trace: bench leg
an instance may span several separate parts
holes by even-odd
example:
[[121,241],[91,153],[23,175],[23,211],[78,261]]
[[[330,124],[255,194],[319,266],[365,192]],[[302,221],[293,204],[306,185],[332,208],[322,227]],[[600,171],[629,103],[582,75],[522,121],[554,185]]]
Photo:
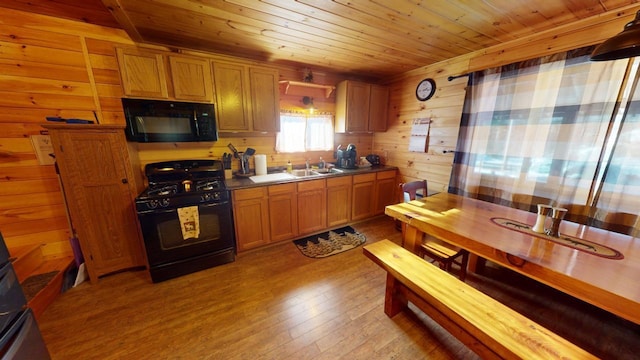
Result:
[[387,273],[386,285],[385,300],[384,313],[389,317],[393,317],[407,307],[408,303],[406,297],[402,293],[399,288],[402,284],[390,274]]

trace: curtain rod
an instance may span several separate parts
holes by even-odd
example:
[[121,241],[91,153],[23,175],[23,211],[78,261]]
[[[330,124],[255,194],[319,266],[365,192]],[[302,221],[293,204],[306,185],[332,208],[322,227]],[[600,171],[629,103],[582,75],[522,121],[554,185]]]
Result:
[[471,75],[471,73],[466,73],[468,74],[463,74],[455,76],[450,76],[448,77],[448,81],[451,81],[455,79]]

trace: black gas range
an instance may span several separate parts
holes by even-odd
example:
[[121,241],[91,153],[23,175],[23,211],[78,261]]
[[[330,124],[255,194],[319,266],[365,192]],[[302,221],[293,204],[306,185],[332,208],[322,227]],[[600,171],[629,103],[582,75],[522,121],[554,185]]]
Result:
[[215,266],[235,261],[235,239],[230,195],[224,184],[224,171],[221,162],[216,160],[179,160],[146,164],[145,173],[149,183],[149,187],[136,198],[136,208],[141,226],[153,282],[159,282]]

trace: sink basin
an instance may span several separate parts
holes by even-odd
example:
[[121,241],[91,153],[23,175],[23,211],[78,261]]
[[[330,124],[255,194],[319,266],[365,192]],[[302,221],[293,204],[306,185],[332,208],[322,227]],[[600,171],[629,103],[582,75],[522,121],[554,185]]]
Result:
[[323,169],[319,169],[313,170],[311,171],[318,174],[334,174],[343,173],[343,170],[338,169],[334,168],[327,168]]
[[298,177],[316,176],[321,174],[314,173],[314,171],[305,169],[295,169],[297,170],[292,170],[291,175]]

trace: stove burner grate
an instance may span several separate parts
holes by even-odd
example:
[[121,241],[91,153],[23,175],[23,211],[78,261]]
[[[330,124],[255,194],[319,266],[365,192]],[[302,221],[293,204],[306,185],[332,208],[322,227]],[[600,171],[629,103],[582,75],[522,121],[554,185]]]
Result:
[[215,180],[213,181],[201,181],[197,183],[196,187],[196,191],[208,191],[216,189],[221,189],[221,185],[220,181]]
[[173,184],[175,185],[164,185],[160,187],[148,190],[148,195],[151,196],[162,196],[171,195],[177,193],[177,185]]

